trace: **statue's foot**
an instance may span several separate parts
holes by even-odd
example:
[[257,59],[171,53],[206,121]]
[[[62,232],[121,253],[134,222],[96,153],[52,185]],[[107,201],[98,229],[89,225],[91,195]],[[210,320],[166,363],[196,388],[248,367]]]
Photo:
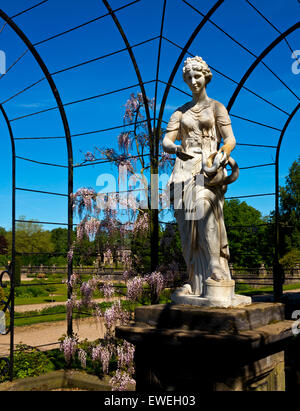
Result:
[[218,282],[225,281],[231,279],[224,273],[219,272],[215,272],[211,275],[211,279],[212,279]]
[[174,294],[177,295],[189,295],[193,294],[192,291],[191,285],[190,284],[186,284],[181,287],[175,290]]

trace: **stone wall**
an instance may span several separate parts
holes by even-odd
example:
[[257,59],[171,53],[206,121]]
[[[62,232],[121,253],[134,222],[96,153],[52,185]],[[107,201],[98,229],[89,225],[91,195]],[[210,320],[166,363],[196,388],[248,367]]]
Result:
[[[273,269],[266,269],[263,263],[259,268],[234,268],[231,264],[230,267],[232,278],[238,283],[243,283],[255,286],[269,285],[273,285]],[[81,274],[99,275],[97,276],[105,275],[105,278],[115,280],[122,279],[123,270],[119,269],[117,270],[112,267],[100,267],[95,265],[92,267],[88,267],[84,266],[74,267],[74,271]],[[31,265],[21,267],[21,275],[24,277],[36,274],[45,274],[48,278],[52,274],[62,274],[67,276],[67,266],[58,266],[54,265],[50,266],[29,266]],[[293,269],[285,270],[285,284],[300,283],[300,265],[298,264]],[[180,274],[183,280],[187,279],[187,275],[184,271]],[[5,267],[0,267],[0,273],[6,269]]]

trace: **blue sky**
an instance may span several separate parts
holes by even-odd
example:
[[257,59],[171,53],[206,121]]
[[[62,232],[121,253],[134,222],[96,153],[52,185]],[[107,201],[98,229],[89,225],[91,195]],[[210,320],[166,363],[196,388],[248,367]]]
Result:
[[[124,48],[124,42],[109,15],[79,29],[36,46],[51,73]],[[53,76],[63,102],[67,103],[138,84],[128,53],[124,51],[113,56]],[[33,44],[107,13],[101,0],[49,0],[42,5],[14,19]],[[23,119],[15,119],[21,116],[56,106],[47,81],[42,82],[4,104],[16,138],[27,137],[57,137],[65,135],[57,109]],[[211,20],[257,56],[279,35],[243,0],[225,0]],[[210,66],[238,82],[255,58],[235,43],[211,23],[207,23],[189,49],[190,53],[202,56]],[[139,92],[138,86],[105,97],[65,106],[72,135],[121,125],[125,102],[131,92]],[[134,45],[159,35],[163,0],[142,0],[116,13],[131,44]],[[17,187],[61,193],[67,193],[67,169],[40,165],[17,159]],[[16,215],[42,221],[67,222],[66,198],[18,191]],[[167,0],[164,37],[183,47],[191,33],[200,22],[201,16],[181,0]],[[298,102],[297,98],[263,66],[259,65],[246,84],[248,88],[289,113],[293,110]],[[243,89],[230,113],[281,129],[287,119],[286,115]],[[1,103],[44,76],[29,51],[0,81]],[[65,139],[44,140],[16,140],[16,152],[18,156],[61,165],[67,165],[67,153]],[[239,180],[228,188],[227,197],[275,192],[274,166],[241,171]],[[11,224],[11,148],[7,129],[1,117],[0,124],[2,154],[0,196],[0,225],[9,228]],[[300,5],[297,0],[252,0],[253,4],[282,32],[299,20]],[[291,52],[283,41],[263,60],[296,94],[300,95],[300,75],[293,74]],[[238,143],[276,145],[280,134],[278,130],[260,126],[232,117],[233,129]],[[94,146],[117,148],[118,130],[72,137],[74,162],[79,164],[83,159],[82,152],[93,151]],[[280,163],[280,184],[284,184],[289,167],[299,154],[299,112],[289,126],[282,145]],[[144,81],[155,80],[158,46],[158,39],[133,48]],[[232,155],[241,167],[274,162],[276,149],[270,148],[255,148],[238,145]],[[6,52],[7,68],[27,50],[21,41],[7,25],[0,34],[0,49]],[[95,187],[98,174],[115,172],[113,166],[105,164],[79,168],[74,171],[74,189],[84,186]],[[213,79],[207,90],[209,96],[227,105],[236,85],[213,70]],[[167,81],[181,50],[164,39],[159,80]],[[187,101],[187,95],[173,89],[169,94],[163,120],[168,120],[174,109]],[[37,3],[37,0],[16,0],[12,2],[1,2],[2,9],[11,16]],[[257,208],[265,215],[274,209],[274,196],[246,199],[247,203]],[[190,4],[205,14],[212,6],[214,0],[189,0]],[[287,38],[293,50],[300,50],[299,31],[295,31]],[[187,86],[183,82],[180,69],[172,85],[188,92]],[[110,0],[111,7],[116,10],[130,1]],[[147,96],[154,97],[154,82],[146,85]],[[158,108],[164,89],[164,85],[160,84],[158,91]]]

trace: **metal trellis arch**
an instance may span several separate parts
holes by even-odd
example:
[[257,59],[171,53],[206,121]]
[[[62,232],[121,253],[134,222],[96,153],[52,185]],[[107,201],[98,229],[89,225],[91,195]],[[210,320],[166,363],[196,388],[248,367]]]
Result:
[[[73,160],[72,145],[69,126],[67,118],[61,98],[54,81],[45,63],[34,46],[25,34],[11,18],[0,8],[0,16],[12,29],[25,44],[40,67],[50,87],[57,104],[65,133],[68,157],[68,245],[71,249],[71,237],[73,226],[73,212],[71,194],[73,191]],[[2,105],[1,104],[0,108],[8,127],[11,140],[12,150],[12,184],[13,188],[12,197],[12,259],[10,271],[11,291],[10,301],[11,311],[11,319],[10,330],[11,336],[10,359],[10,377],[12,380],[13,374],[13,357],[14,335],[14,296],[15,274],[15,226],[16,220],[15,212],[16,208],[15,199],[15,193],[16,189],[15,180],[16,156],[13,132],[10,121]],[[68,280],[72,274],[72,262],[68,262]],[[68,322],[68,334],[72,334],[72,319],[70,318]],[[69,284],[68,294],[70,297],[71,293],[70,286]]]
[[[134,87],[139,87],[143,98],[146,115],[147,130],[150,137],[150,153],[145,155],[150,156],[151,174],[151,197],[158,195],[158,188],[152,175],[158,174],[159,154],[159,145],[164,114],[166,110],[167,101],[171,88],[186,95],[191,95],[173,84],[181,64],[186,55],[193,55],[190,50],[198,35],[202,33],[208,22],[221,32],[255,59],[238,82],[216,68],[210,68],[234,84],[235,88],[227,106],[228,110],[232,117],[238,118],[280,132],[280,136],[276,145],[268,145],[237,142],[238,146],[267,147],[276,149],[276,158],[275,163],[254,165],[239,168],[242,170],[275,165],[275,193],[254,194],[228,198],[244,198],[265,196],[270,195],[275,196],[275,245],[273,279],[274,296],[277,301],[281,298],[284,278],[281,273],[279,263],[279,160],[282,141],[289,126],[299,109],[300,104],[290,113],[245,86],[246,82],[261,62],[299,101],[297,94],[269,67],[262,60],[278,45],[283,41],[287,42],[287,37],[300,28],[300,22],[293,25],[282,33],[247,0],[248,4],[256,10],[279,34],[258,57],[223,29],[211,20],[219,10],[221,6],[226,4],[225,0],[217,0],[204,14],[186,0],[181,1],[201,17],[193,31],[188,35],[184,46],[180,46],[174,41],[165,36],[164,31],[166,23],[167,6],[168,0],[161,0],[162,10],[159,35],[150,37],[152,38],[132,44],[116,13],[143,0],[135,0],[114,10],[108,0],[101,0],[106,13],[40,41],[32,43],[27,36],[12,19],[45,3],[49,0],[44,0],[25,10],[10,17],[0,8],[0,16],[6,25],[10,27],[27,48],[14,65],[29,51],[41,70],[44,77],[36,81],[17,93],[8,98],[0,104],[0,109],[10,137],[12,150],[12,260],[10,268],[0,275],[0,287],[5,273],[9,275],[11,286],[11,293],[5,304],[5,310],[10,310],[10,360],[5,359],[5,363],[9,366],[10,379],[13,375],[15,263],[16,259],[16,221],[16,190],[22,190],[68,197],[67,212],[67,223],[44,223],[64,225],[68,227],[68,250],[72,249],[73,219],[72,197],[74,182],[73,170],[91,165],[107,163],[111,160],[104,160],[74,165],[72,138],[121,129],[124,125],[105,127],[101,129],[71,134],[70,129],[70,117],[66,115],[65,107],[129,90]],[[86,26],[105,17],[112,18],[114,24],[122,38],[125,48],[99,56],[50,73],[46,63],[37,50],[37,46]],[[101,61],[122,52],[128,53],[137,79],[136,84],[78,99],[64,104],[53,76],[97,61]],[[68,173],[67,193],[59,193],[16,187],[16,159],[22,159],[36,163],[66,168]],[[16,154],[15,141],[30,139],[65,139],[67,150],[67,159],[66,164],[52,164],[21,157]],[[285,114],[288,118],[282,129],[271,125],[244,118],[231,112],[233,106],[238,100],[239,95],[242,90],[246,90],[256,97]],[[25,115],[10,120],[5,109],[5,104],[21,94],[38,85],[46,79],[57,106]],[[20,119],[58,109],[64,132],[64,136],[50,137],[27,137],[15,138],[12,126],[12,122]],[[156,67],[156,74],[153,80],[143,81],[143,74],[133,50],[141,45],[148,44],[159,39]],[[152,209],[151,214],[151,269],[156,271],[159,261],[159,225],[158,210]],[[161,56],[164,41],[179,49],[179,55],[174,59],[175,63],[171,68],[166,82],[160,79]],[[151,118],[145,85],[155,83],[154,118]],[[68,316],[67,325],[67,335],[73,335],[72,316]],[[68,280],[70,280],[72,273],[72,259],[68,260]],[[158,102],[158,84],[163,84],[162,98]],[[72,292],[70,281],[68,283],[68,298],[71,298]]]

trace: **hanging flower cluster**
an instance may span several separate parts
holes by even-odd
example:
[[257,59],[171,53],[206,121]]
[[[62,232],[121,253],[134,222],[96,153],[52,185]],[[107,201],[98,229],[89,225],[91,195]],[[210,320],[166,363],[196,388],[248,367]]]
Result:
[[129,373],[133,374],[134,370],[132,367],[134,362],[134,357],[135,349],[134,345],[124,340],[122,345],[118,345],[117,348],[118,368],[121,369],[127,369]]
[[123,309],[121,305],[121,302],[122,301],[118,300],[109,308],[106,309],[104,313],[105,324],[107,329],[108,334],[112,334],[113,332],[113,328],[117,325],[125,325],[129,322],[130,318],[129,312]]
[[105,299],[110,299],[114,296],[115,290],[112,282],[104,282],[104,283],[101,288],[102,291]]
[[77,338],[70,337],[66,337],[60,344],[60,350],[63,351],[65,360],[68,365],[70,365],[72,359],[74,359],[76,354],[78,341]]
[[123,391],[130,385],[131,385],[135,384],[135,380],[133,380],[129,373],[125,372],[126,371],[117,370],[115,376],[110,380],[112,387],[112,391]]
[[82,221],[80,223],[77,227],[77,240],[80,240],[79,241],[83,239],[85,235],[92,240],[96,237],[95,236],[99,233],[101,226],[101,222],[96,218],[92,217],[89,219],[85,219]]
[[68,251],[67,255],[67,259],[68,263],[71,263],[73,259],[74,250],[73,247]]
[[70,194],[73,201],[73,209],[81,218],[83,211],[90,213],[96,208],[96,202],[97,194],[95,190],[90,188],[83,187],[83,188],[78,189],[74,194]]
[[86,368],[87,355],[86,351],[82,350],[84,349],[79,349],[78,352],[78,358],[80,361],[82,368]]
[[127,298],[132,301],[137,301],[142,297],[143,291],[143,287],[145,283],[145,282],[144,278],[140,277],[135,277],[133,278],[128,280],[127,285]]
[[149,215],[148,213],[141,213],[138,217],[134,225],[134,227],[133,231],[135,234],[140,233],[146,234],[148,232],[150,224]]
[[118,137],[118,145],[120,150],[122,150],[128,154],[129,151],[131,147],[132,141],[130,132],[121,132]]
[[162,171],[166,171],[172,164],[173,166],[174,161],[171,156],[171,155],[163,151],[161,154],[159,162],[160,168],[161,166]]
[[100,344],[93,348],[92,351],[92,358],[93,362],[100,361],[102,365],[102,369],[104,374],[107,374],[109,369],[109,364],[113,354],[112,347],[108,346],[110,345],[104,345]]
[[164,289],[165,287],[165,281],[163,275],[159,272],[153,272],[152,274],[148,275],[145,277],[145,281],[147,282],[150,287],[151,291],[158,297]]

